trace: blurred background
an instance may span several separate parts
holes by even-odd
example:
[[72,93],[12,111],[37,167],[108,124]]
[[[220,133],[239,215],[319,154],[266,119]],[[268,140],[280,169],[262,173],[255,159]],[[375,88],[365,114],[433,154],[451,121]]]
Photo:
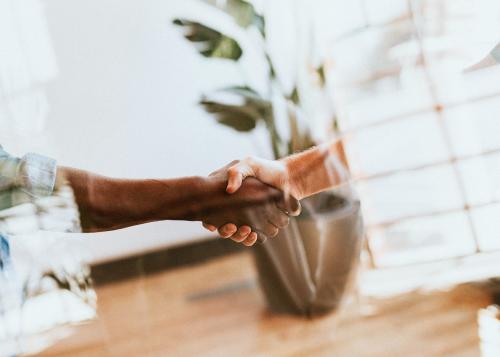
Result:
[[0,210],[0,232],[9,233],[15,276],[5,270],[0,291],[0,355],[81,356],[260,355],[349,356],[423,355],[430,356],[500,356],[500,323],[495,304],[499,300],[500,242],[500,3],[494,0],[379,0],[333,1],[277,0],[269,1],[213,0],[156,1],[0,0],[0,144],[16,157],[32,151],[58,159],[58,164],[84,169],[113,177],[158,178],[205,175],[233,160],[252,155],[268,158],[280,158],[335,139],[342,174],[351,176],[349,183],[306,201],[305,211],[286,232],[258,247],[246,249],[203,230],[199,222],[165,221],[99,234],[55,233],[38,218],[51,216],[59,231],[71,231],[78,216],[69,188],[62,188],[52,199]]

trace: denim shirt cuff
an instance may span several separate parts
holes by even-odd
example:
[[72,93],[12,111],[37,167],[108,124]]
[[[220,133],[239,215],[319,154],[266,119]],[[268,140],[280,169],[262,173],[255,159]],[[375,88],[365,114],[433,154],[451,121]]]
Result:
[[22,191],[34,197],[43,197],[51,195],[54,189],[56,177],[57,166],[55,160],[35,153],[27,153],[21,160],[17,176],[18,184]]

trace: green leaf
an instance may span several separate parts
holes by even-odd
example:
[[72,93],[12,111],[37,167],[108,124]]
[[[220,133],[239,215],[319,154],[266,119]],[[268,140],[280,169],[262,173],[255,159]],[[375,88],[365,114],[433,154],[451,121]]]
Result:
[[225,35],[218,31],[197,22],[181,19],[176,19],[172,22],[176,25],[183,27],[186,31],[184,37],[191,42],[195,44],[199,53],[208,58],[220,58],[234,60],[239,60],[243,52],[236,40]]
[[247,86],[231,86],[225,88],[219,89],[219,92],[224,92],[234,94],[240,96],[243,100],[246,106],[252,107],[256,111],[259,113],[260,119],[264,120],[266,123],[272,120],[272,103],[268,100],[264,98],[257,92],[251,88]]
[[247,28],[252,25],[256,26],[264,36],[264,31],[265,25],[263,16],[257,14],[254,7],[250,2],[243,0],[226,0],[222,2],[219,0],[205,0],[205,2],[214,6],[222,10],[231,16],[240,27]]
[[316,68],[316,72],[319,79],[320,85],[323,89],[325,87],[326,83],[326,74],[324,64],[321,64],[320,66]]
[[210,113],[214,115],[219,123],[230,127],[238,131],[247,132],[255,128],[259,115],[251,108],[244,106],[232,105],[214,102],[215,101],[202,100],[200,103],[208,113]]
[[291,100],[295,105],[299,105],[300,101],[300,97],[298,89],[295,85],[294,87],[291,94],[290,93],[289,100]]
[[254,19],[254,24],[258,29],[264,38],[266,37],[265,26],[265,19],[264,17],[260,15],[256,15]]
[[255,128],[258,121],[262,120],[267,123],[272,119],[272,104],[268,101],[260,96],[256,91],[246,86],[232,86],[220,90],[217,92],[225,92],[236,96],[242,100],[242,104],[227,104],[209,100],[205,98],[202,98],[201,104],[207,112],[213,114],[216,118],[218,122],[239,131],[249,131]]

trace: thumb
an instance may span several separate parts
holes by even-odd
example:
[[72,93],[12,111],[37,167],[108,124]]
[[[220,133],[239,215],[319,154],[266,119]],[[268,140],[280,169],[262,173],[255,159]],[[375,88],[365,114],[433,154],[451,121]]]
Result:
[[251,176],[255,176],[253,169],[248,163],[243,162],[239,162],[228,169],[228,184],[226,190],[229,193],[233,193],[237,191],[241,187],[243,180],[247,177]]
[[300,215],[302,209],[301,206],[300,201],[294,198],[293,196],[285,194],[281,199],[276,202],[278,207],[279,208],[284,211],[287,215],[292,216],[296,216]]
[[226,188],[226,192],[231,193],[233,193],[237,191],[241,186],[242,182],[244,178],[242,173],[236,168],[228,170],[228,183]]

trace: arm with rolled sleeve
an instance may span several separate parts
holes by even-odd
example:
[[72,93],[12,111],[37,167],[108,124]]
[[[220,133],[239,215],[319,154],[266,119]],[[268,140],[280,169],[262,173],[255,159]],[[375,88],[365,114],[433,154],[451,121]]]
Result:
[[50,196],[54,188],[57,170],[56,160],[34,153],[29,153],[21,158],[14,157],[8,153],[0,146],[0,210],[9,208],[29,201],[35,198]]
[[[51,195],[54,189],[56,174],[56,164],[55,160],[37,154],[31,153],[27,154],[20,159],[9,154],[0,145],[0,211],[25,203],[29,202],[33,199],[39,198]],[[8,237],[0,232],[0,273],[5,273],[8,269],[10,260],[9,243]]]
[[[230,222],[252,226],[263,238],[276,235],[277,231],[288,223],[287,213],[294,210],[286,208],[290,202],[285,202],[282,192],[257,180],[246,180],[239,191],[230,195],[225,192],[228,173],[224,172],[208,177],[184,177],[169,179],[121,179],[102,176],[90,172],[67,167],[56,166],[55,160],[36,154],[28,154],[21,158],[17,158],[10,155],[0,147],[0,210],[31,201],[52,194],[56,183],[69,183],[79,210],[80,221],[83,232],[94,232],[112,230],[155,221],[170,220],[206,221],[212,224],[220,225]],[[253,242],[258,238],[256,232]]]

